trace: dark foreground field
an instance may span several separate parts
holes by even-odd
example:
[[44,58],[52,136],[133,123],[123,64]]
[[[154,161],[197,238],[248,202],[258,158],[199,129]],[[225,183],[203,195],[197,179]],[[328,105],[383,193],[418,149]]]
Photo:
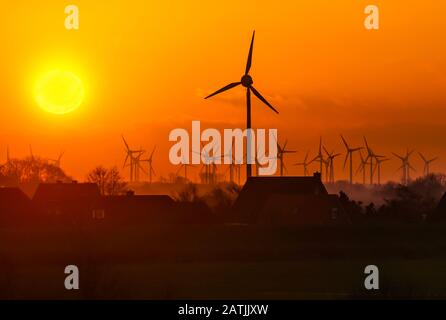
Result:
[[[312,228],[269,228],[238,226],[163,226],[110,228],[97,226],[81,230],[63,230],[51,228],[0,230],[0,298],[15,299],[30,298],[83,299],[276,299],[287,299],[406,298],[446,298],[446,227],[412,226]],[[364,291],[364,267],[370,263],[380,267],[380,290],[372,293]],[[64,267],[73,264],[80,268],[80,291],[67,291],[64,287]]]

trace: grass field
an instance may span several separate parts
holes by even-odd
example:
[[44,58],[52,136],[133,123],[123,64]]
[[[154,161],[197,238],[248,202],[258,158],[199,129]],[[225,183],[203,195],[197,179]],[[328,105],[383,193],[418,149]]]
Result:
[[[10,299],[26,298],[89,299],[270,299],[348,299],[402,298],[441,299],[446,298],[446,229],[442,227],[422,226],[353,227],[309,228],[270,228],[239,226],[142,226],[114,228],[98,227],[81,230],[29,229],[0,231],[0,297]],[[380,291],[368,292],[364,289],[364,267],[370,264],[376,264],[380,270]],[[80,291],[67,291],[64,287],[64,267],[72,263],[80,267]]]

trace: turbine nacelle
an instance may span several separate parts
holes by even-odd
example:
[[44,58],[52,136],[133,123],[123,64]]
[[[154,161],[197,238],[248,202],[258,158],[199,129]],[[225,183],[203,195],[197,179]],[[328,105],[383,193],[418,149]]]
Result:
[[251,76],[246,74],[242,76],[241,81],[242,86],[247,87],[245,88],[250,88],[253,84],[253,80]]

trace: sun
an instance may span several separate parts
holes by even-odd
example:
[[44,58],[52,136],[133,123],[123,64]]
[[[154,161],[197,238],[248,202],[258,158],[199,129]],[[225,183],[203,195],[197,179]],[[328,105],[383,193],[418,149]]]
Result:
[[80,78],[73,73],[68,71],[54,70],[43,75],[36,83],[34,90],[34,96],[38,106],[49,113],[61,115],[75,111],[83,102],[85,93],[84,86]]

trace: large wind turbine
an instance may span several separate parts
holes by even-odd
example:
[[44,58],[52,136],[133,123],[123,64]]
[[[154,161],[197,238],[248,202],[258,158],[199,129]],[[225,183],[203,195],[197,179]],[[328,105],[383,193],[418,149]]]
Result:
[[422,159],[424,163],[423,175],[424,174],[426,176],[430,174],[430,164],[436,160],[438,159],[438,157],[434,157],[434,158],[428,160],[422,153],[418,152],[418,153]]
[[349,159],[349,164],[350,168],[349,173],[349,180],[350,184],[353,184],[353,156],[354,152],[360,151],[362,148],[363,147],[352,148],[350,147],[344,137],[341,134],[341,138],[345,147],[347,151],[346,156],[344,162],[344,170]]
[[251,134],[249,129],[252,129],[251,122],[251,92],[260,100],[276,113],[278,112],[253,86],[253,80],[249,73],[251,68],[252,62],[253,47],[254,45],[255,32],[254,30],[252,37],[251,43],[248,56],[245,72],[240,81],[231,83],[224,87],[211,94],[204,99],[206,99],[238,86],[241,85],[246,88],[247,119],[248,138],[247,141],[247,166],[246,164],[247,172],[247,178],[251,177],[252,171],[251,165],[248,161],[252,159],[251,150]]

